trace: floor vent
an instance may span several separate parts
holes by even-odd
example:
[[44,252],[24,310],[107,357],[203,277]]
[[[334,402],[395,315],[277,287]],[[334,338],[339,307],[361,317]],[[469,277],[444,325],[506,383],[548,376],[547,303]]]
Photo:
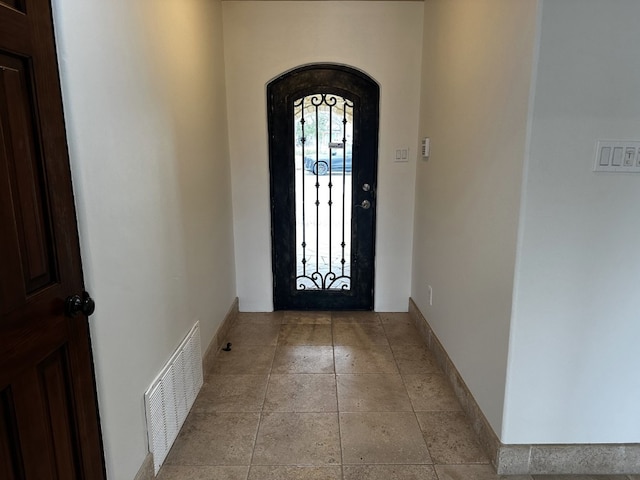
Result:
[[202,360],[199,323],[197,322],[149,388],[145,394],[145,400],[149,449],[153,453],[155,473],[157,474],[177,436],[196,397],[203,383]]

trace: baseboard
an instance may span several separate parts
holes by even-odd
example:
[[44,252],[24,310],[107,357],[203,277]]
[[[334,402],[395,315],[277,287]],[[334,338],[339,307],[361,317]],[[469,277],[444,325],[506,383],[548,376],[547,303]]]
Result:
[[239,309],[239,299],[236,297],[233,302],[220,326],[213,337],[203,356],[203,369],[206,373],[210,369],[218,352],[223,345],[221,344],[227,336],[228,332],[238,315]]
[[139,470],[134,479],[135,480],[153,480],[156,478],[154,474],[154,470],[153,457],[152,453],[148,453],[143,462]]
[[493,466],[497,469],[499,463],[500,441],[487,420],[461,376],[423,314],[412,299],[409,299],[409,313],[430,350],[434,355],[438,364],[452,387],[463,410],[471,422],[474,430],[482,447],[487,454]]
[[497,466],[497,472],[502,475],[519,475],[523,474],[540,475],[628,475],[640,474],[640,444],[573,444],[551,445],[503,445],[500,448]]
[[499,475],[607,475],[640,474],[640,444],[597,444],[543,445],[503,445],[491,426],[444,348],[424,316],[413,300],[409,298],[409,313],[425,342],[434,355],[438,364],[452,387],[477,436],[491,463]]

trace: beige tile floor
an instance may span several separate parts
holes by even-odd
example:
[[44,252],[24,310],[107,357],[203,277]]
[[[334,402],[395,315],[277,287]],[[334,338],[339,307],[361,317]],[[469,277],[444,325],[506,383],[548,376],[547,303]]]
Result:
[[495,475],[451,389],[406,313],[298,312],[241,313],[224,341],[232,342],[231,352],[220,351],[211,370],[205,373],[205,383],[159,475],[160,480],[491,480],[508,477],[514,480],[560,479],[589,480],[638,479],[638,477],[614,476],[533,477],[527,476],[500,477]]

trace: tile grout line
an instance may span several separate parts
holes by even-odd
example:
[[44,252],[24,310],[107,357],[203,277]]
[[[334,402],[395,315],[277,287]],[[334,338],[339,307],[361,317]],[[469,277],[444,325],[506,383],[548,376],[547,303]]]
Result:
[[411,412],[412,412],[421,434],[422,439],[429,456],[429,460],[432,462],[429,465],[437,478],[439,478],[436,471],[435,467],[435,463],[432,455],[428,445],[414,406],[408,391],[403,374],[398,363],[395,355],[388,338],[386,330],[383,323],[383,329],[391,350],[393,359],[397,369],[403,386],[408,399],[411,406]]
[[253,443],[253,446],[247,472],[247,480],[249,480],[249,476],[251,475],[252,466],[258,439],[263,420],[264,408],[269,387],[275,357],[278,347],[279,334],[283,323],[280,323],[280,327],[278,333],[278,335],[267,375],[267,380],[262,400],[262,404],[259,413],[258,411],[259,419]]
[[333,370],[335,386],[336,400],[336,413],[338,424],[338,435],[340,454],[340,478],[344,480],[344,455],[342,443],[342,433],[340,413],[340,407],[338,389],[338,379],[336,365],[335,340],[334,331],[334,314],[332,311],[330,315],[331,323],[330,322],[331,330],[331,337],[333,361]]

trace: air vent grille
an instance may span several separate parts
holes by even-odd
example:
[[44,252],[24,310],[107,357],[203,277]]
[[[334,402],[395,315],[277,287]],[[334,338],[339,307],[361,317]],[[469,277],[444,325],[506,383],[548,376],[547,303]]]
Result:
[[174,442],[203,383],[202,360],[199,323],[197,322],[149,388],[145,394],[145,399],[149,448],[153,454],[155,473],[157,474]]

